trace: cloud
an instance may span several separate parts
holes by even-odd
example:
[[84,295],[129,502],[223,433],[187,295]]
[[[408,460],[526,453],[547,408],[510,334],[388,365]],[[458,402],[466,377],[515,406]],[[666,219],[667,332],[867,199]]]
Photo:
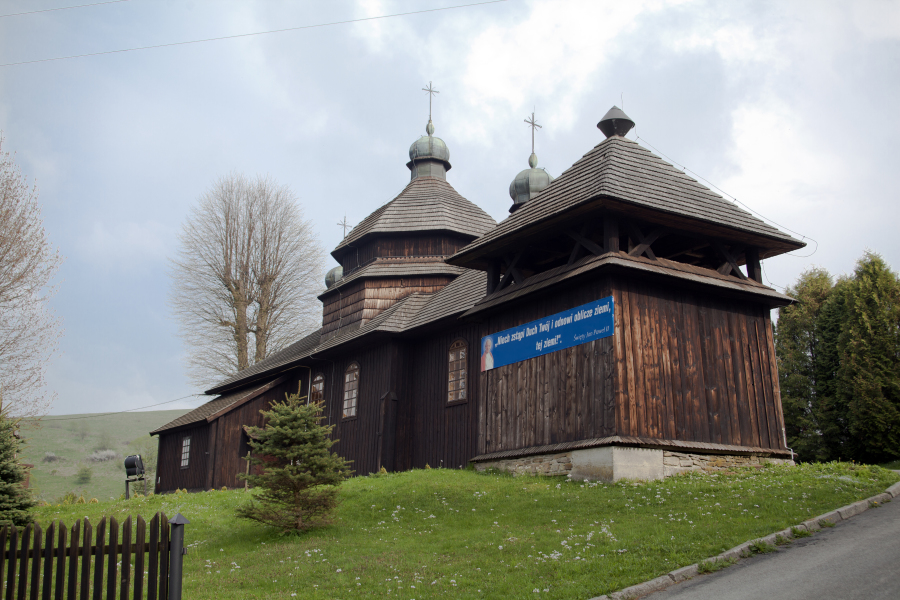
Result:
[[132,268],[141,264],[162,262],[168,256],[175,241],[175,231],[172,226],[153,221],[143,222],[120,222],[112,223],[95,221],[89,225],[87,229],[76,241],[77,251],[81,258],[88,263],[106,268]]

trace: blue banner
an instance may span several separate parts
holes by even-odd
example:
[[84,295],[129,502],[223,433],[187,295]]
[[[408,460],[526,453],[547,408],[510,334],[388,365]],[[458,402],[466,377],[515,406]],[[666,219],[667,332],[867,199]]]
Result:
[[614,313],[613,296],[596,301],[506,330],[483,337],[481,344],[481,370],[485,371],[613,335],[614,323]]

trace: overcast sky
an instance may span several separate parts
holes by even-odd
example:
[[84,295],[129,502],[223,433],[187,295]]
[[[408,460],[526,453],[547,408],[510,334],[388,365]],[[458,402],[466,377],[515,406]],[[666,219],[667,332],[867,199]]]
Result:
[[[531,132],[522,120],[534,109],[543,127],[536,136],[540,165],[556,176],[603,139],[595,124],[613,104],[621,105],[638,126],[629,136],[690,169],[776,223],[819,242],[796,254],[764,262],[770,282],[784,287],[811,265],[846,274],[867,247],[882,254],[895,269],[900,268],[900,235],[897,231],[900,115],[900,2],[767,2],[510,0],[500,3],[204,43],[0,67],[0,129],[28,179],[37,181],[49,236],[65,257],[53,306],[66,323],[62,351],[50,368],[49,380],[58,397],[51,414],[123,410],[155,404],[197,392],[186,383],[183,351],[165,301],[171,284],[166,270],[180,226],[193,203],[218,177],[233,170],[266,174],[294,189],[329,252],[341,239],[340,218],[355,224],[406,186],[408,146],[424,132],[429,106],[422,87],[432,80],[439,91],[434,107],[435,134],[448,142],[453,168],[447,177],[457,191],[499,220],[509,214],[508,182],[527,165]],[[0,60],[3,64],[319,24],[466,4],[474,0],[306,1],[130,0],[83,8],[0,17]],[[0,0],[0,15],[88,3],[92,0]],[[163,405],[159,409],[198,406],[202,398]]]

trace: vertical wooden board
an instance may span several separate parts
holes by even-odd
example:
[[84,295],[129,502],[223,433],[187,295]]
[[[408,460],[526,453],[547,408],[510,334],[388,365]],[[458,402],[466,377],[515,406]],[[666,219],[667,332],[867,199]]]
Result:
[[[615,435],[617,428],[617,399],[619,395],[616,389],[616,384],[618,365],[618,361],[616,355],[616,346],[617,342],[613,339],[608,339],[604,341],[605,349],[605,354],[604,397],[604,422],[605,426],[602,435],[607,436]],[[621,337],[621,333],[614,330],[614,337]]]
[[630,288],[623,281],[621,289],[622,299],[621,305],[622,319],[624,334],[624,340],[623,349],[626,363],[625,374],[625,381],[622,385],[626,392],[625,404],[619,407],[623,412],[623,428],[617,433],[624,436],[635,436],[639,426],[637,418],[637,397],[638,390],[636,382],[637,377],[634,347],[634,335],[632,329],[631,306],[630,298],[631,294]]
[[785,428],[780,390],[780,384],[774,343],[774,339],[770,314],[767,309],[763,309],[763,326],[766,332],[767,352],[769,359],[770,370],[773,392],[773,404],[775,411],[776,427],[780,430],[781,434],[779,447],[787,450],[785,436],[786,438]]
[[[22,533],[20,545],[18,592],[17,596],[18,600],[25,600],[29,573],[29,553],[30,545],[33,535],[33,525],[27,525]],[[15,548],[11,548],[11,556],[15,561]]]
[[76,600],[77,597],[78,561],[81,537],[81,521],[76,521],[71,530],[70,535],[69,561],[67,583],[67,600]]
[[106,533],[107,520],[104,516],[99,522],[96,529],[96,541],[95,545],[96,551],[94,557],[93,600],[102,600],[104,568],[104,563],[106,547]]
[[146,523],[142,516],[139,515],[136,520],[136,531],[134,569],[133,600],[142,600],[144,596],[144,583],[145,579],[144,572],[146,535]]
[[709,410],[706,387],[706,377],[704,360],[703,341],[701,330],[700,308],[696,297],[692,297],[690,304],[686,306],[685,317],[691,316],[686,324],[686,336],[690,341],[689,345],[691,349],[694,375],[692,379],[692,385],[695,410],[692,414],[692,419],[694,426],[693,439],[700,441],[711,441],[709,434]]
[[718,424],[718,412],[717,391],[715,385],[717,370],[713,353],[712,340],[710,329],[708,310],[704,303],[698,303],[698,327],[700,335],[700,351],[703,369],[706,404],[705,424],[705,435],[707,440],[713,442],[720,442]]
[[729,313],[729,323],[733,369],[735,381],[735,396],[740,425],[740,445],[752,446],[754,439],[750,415],[750,403],[747,395],[746,376],[743,361],[742,338],[741,323],[744,315],[740,312],[733,311]]
[[634,369],[635,391],[634,399],[635,407],[635,418],[632,423],[632,432],[628,435],[637,436],[645,436],[649,435],[647,408],[647,390],[645,384],[645,368],[643,352],[645,333],[641,325],[640,289],[632,283],[629,287],[629,305],[632,328],[632,340],[631,351],[634,358]]
[[747,325],[748,317],[745,310],[739,316],[740,349],[741,353],[743,378],[750,433],[747,445],[761,447],[762,443],[760,435],[758,409],[752,364],[750,354],[750,346]]
[[653,351],[655,366],[657,421],[658,425],[656,436],[661,439],[673,439],[674,433],[674,415],[671,410],[672,397],[671,386],[671,365],[669,361],[667,343],[667,323],[665,307],[666,300],[660,296],[660,292],[656,291],[648,296],[653,336]]
[[685,363],[682,356],[683,322],[678,299],[674,293],[667,298],[666,307],[666,322],[667,356],[671,381],[672,404],[670,408],[672,416],[672,424],[674,435],[672,439],[685,440],[689,429],[688,418],[686,407],[687,401],[684,380]]
[[159,549],[160,513],[156,513],[149,523],[149,541],[150,547],[148,557],[147,586],[147,600],[166,600],[158,598]]
[[564,398],[565,416],[564,435],[563,439],[571,442],[575,435],[576,425],[576,407],[574,406],[576,399],[575,379],[574,375],[576,359],[576,348],[569,348],[564,350],[560,351],[565,364],[565,388]]
[[513,402],[514,409],[513,414],[512,421],[507,424],[513,436],[512,448],[518,448],[522,447],[523,439],[523,428],[525,380],[526,361],[517,362],[513,371],[515,391]]
[[660,318],[655,293],[645,287],[643,319],[645,324],[645,358],[649,358],[649,368],[645,369],[648,394],[648,413],[652,437],[659,439],[664,438],[666,416],[665,411],[665,395],[660,356]]
[[6,589],[5,600],[14,600],[15,596],[16,576],[18,563],[16,555],[19,542],[19,531],[14,525],[10,525],[5,528],[9,530],[7,537],[9,541],[8,552],[9,556],[7,560]]
[[486,430],[486,407],[490,399],[489,381],[484,373],[478,371],[479,391],[477,429],[477,454],[481,454],[486,453],[487,441]]
[[623,293],[619,287],[614,287],[612,291],[613,298],[614,322],[613,340],[614,348],[615,374],[613,384],[613,433],[623,434],[628,428],[628,414],[627,405],[629,401],[628,390],[628,380],[627,351],[625,343],[625,328],[623,314]]
[[165,513],[160,513],[160,539],[159,578],[159,599],[163,600],[168,598],[168,577],[170,541],[169,536],[170,526]]
[[774,398],[774,387],[771,377],[772,370],[769,364],[770,357],[768,352],[767,335],[765,329],[765,325],[761,317],[756,316],[754,322],[757,333],[758,350],[760,357],[761,377],[765,394],[765,401],[770,447],[777,448],[781,447],[782,432],[781,432],[776,418]]
[[[56,558],[54,588],[55,592],[53,596],[55,600],[63,600],[64,596],[66,577],[67,537],[68,530],[65,524],[61,521],[57,522],[58,530],[58,540],[56,552],[57,560]],[[70,579],[72,574],[70,570]]]
[[115,600],[117,587],[117,562],[118,534],[119,528],[116,519],[111,517],[109,525],[109,554],[107,578],[107,587],[106,600]]
[[710,313],[713,329],[717,370],[717,379],[718,397],[720,412],[720,438],[723,444],[736,444],[734,440],[739,438],[738,429],[732,409],[731,399],[734,390],[733,379],[730,375],[730,355],[727,348],[727,340],[725,330],[725,313],[716,304],[710,303]]
[[735,339],[733,323],[733,307],[729,306],[722,312],[723,330],[722,337],[726,355],[725,366],[729,396],[729,401],[731,416],[731,444],[740,445],[743,434],[742,428],[739,375],[735,370],[735,360],[736,356]]
[[81,548],[81,557],[80,589],[79,596],[80,600],[89,600],[90,596],[91,550],[93,528],[88,519],[86,517],[83,521]]
[[0,529],[0,596],[4,596],[5,584],[7,582],[6,571],[7,566],[6,562],[7,544],[9,531],[9,527],[3,525]]
[[53,588],[53,574],[54,558],[56,554],[56,549],[55,542],[57,525],[52,520],[46,531],[43,552],[43,578],[41,584],[41,600],[51,600]]
[[122,528],[122,552],[120,570],[120,590],[119,595],[122,600],[128,600],[128,594],[130,587],[132,548],[132,517],[128,516],[125,521]]
[[548,354],[540,357],[541,373],[540,385],[541,403],[541,410],[542,432],[540,444],[545,445],[551,443],[551,428],[552,386],[551,379],[552,369],[550,368],[552,357]]
[[41,577],[41,559],[43,558],[42,551],[42,530],[39,524],[34,523],[32,551],[33,555],[31,574],[30,577],[29,600],[38,600],[40,591]]
[[756,403],[759,422],[760,439],[762,447],[770,447],[769,425],[766,407],[766,397],[763,380],[761,376],[762,366],[761,368],[759,350],[757,339],[757,331],[753,318],[749,316],[747,324],[750,357],[753,374],[753,380],[756,393],[755,399]]

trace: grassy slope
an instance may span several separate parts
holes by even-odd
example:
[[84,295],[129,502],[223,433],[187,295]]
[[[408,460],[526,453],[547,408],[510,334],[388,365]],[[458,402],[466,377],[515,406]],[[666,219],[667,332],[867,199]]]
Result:
[[[68,491],[83,491],[88,498],[108,499],[124,493],[124,456],[135,453],[146,455],[146,448],[155,448],[157,439],[148,437],[148,432],[187,412],[186,409],[119,414],[83,419],[86,415],[63,415],[46,417],[38,428],[25,424],[21,430],[26,440],[21,462],[35,464],[31,477],[31,486],[39,498],[50,501],[59,497]],[[115,460],[99,463],[87,462],[87,457],[99,446],[107,445],[119,455]],[[86,463],[94,472],[88,484],[76,484],[76,472]],[[52,463],[42,462],[46,452],[54,452],[62,460]]]
[[837,507],[882,491],[899,477],[881,468],[833,464],[775,467],[717,476],[683,476],[652,483],[586,484],[559,478],[532,478],[438,469],[356,478],[345,483],[333,525],[298,536],[281,536],[268,528],[233,518],[234,507],[248,500],[246,491],[177,494],[95,504],[41,508],[38,512],[42,524],[58,518],[70,524],[77,518],[141,514],[147,517],[162,509],[171,517],[179,511],[191,520],[185,534],[191,550],[185,560],[185,598],[344,598],[348,597],[435,598],[590,598],[661,575],[674,568],[696,562],[753,537],[764,535]]

